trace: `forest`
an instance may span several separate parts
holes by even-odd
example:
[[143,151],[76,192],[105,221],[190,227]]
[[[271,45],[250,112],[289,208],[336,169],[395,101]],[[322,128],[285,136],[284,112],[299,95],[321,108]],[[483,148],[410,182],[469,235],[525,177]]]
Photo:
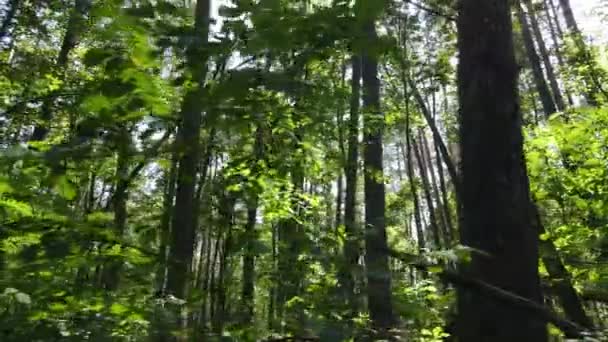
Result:
[[330,342],[334,341],[495,342],[608,341],[608,35],[599,31],[608,25],[608,0],[0,0],[0,341],[123,341],[186,342],[191,341]]

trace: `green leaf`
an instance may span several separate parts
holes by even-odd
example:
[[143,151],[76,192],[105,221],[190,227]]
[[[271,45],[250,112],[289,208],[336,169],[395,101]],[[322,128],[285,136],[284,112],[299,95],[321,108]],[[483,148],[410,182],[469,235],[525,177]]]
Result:
[[129,311],[129,309],[125,306],[119,303],[113,303],[110,308],[110,312],[115,315],[122,315]]
[[77,191],[75,187],[65,175],[60,177],[59,177],[55,185],[55,191],[62,197],[67,200],[72,200],[76,197],[77,193]]

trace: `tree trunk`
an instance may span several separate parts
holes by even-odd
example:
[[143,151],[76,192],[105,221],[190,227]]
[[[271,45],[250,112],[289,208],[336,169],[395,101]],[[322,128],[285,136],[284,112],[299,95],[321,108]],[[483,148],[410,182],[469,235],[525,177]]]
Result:
[[431,187],[430,183],[428,179],[428,175],[427,170],[425,166],[426,162],[425,157],[424,159],[422,149],[420,145],[422,143],[416,139],[412,139],[412,145],[418,165],[419,170],[421,179],[422,180],[423,194],[427,204],[427,208],[429,212],[429,225],[431,229],[433,236],[433,240],[436,249],[442,249],[441,236],[439,231],[439,227],[437,222],[435,209],[431,192]]
[[557,111],[550,91],[545,79],[540,60],[536,51],[531,29],[521,5],[518,3],[516,6],[517,15],[520,23],[527,57],[532,71],[533,77],[543,108],[544,113],[547,118]]
[[[247,208],[247,221],[245,225],[245,240],[246,238],[245,252],[243,256],[243,272],[242,276],[243,280],[241,297],[243,306],[243,323],[250,324],[254,318],[254,306],[255,302],[254,298],[255,280],[255,245],[257,241],[257,234],[255,230],[257,215],[259,198],[257,193],[252,193]],[[256,130],[255,134],[254,151],[255,157],[251,166],[251,169],[254,176],[259,176],[264,171],[259,169],[259,162],[263,160],[264,146],[264,132],[260,123]]]
[[523,0],[528,10],[528,15],[530,19],[530,23],[535,37],[547,76],[554,98],[556,107],[559,111],[563,111],[565,108],[565,104],[557,79],[554,69],[549,57],[549,53],[544,40],[531,0]]
[[445,218],[443,208],[446,204],[441,202],[439,188],[433,160],[430,149],[428,145],[428,141],[422,129],[420,132],[420,142],[423,156],[430,174],[430,184],[436,203],[436,215],[439,215],[441,224],[437,223],[440,232],[441,232],[444,248],[449,246],[451,242],[451,233],[446,216]]
[[[366,252],[365,257],[368,286],[368,306],[373,329],[383,333],[393,326],[394,322],[391,293],[391,276],[388,261],[387,249],[388,251],[385,223],[385,192],[383,174],[383,142],[384,118],[380,106],[380,83],[378,77],[378,62],[376,52],[364,51],[362,59],[363,101],[368,113],[365,117],[365,138],[364,159],[365,175],[364,179],[365,203],[365,240]],[[370,46],[378,41],[374,19],[365,20],[363,31],[369,41]]]
[[352,59],[352,68],[350,110],[350,116],[348,124],[348,147],[347,158],[344,171],[346,180],[344,211],[345,236],[346,240],[344,246],[344,269],[342,272],[342,284],[345,294],[345,298],[353,313],[356,314],[358,310],[354,292],[355,288],[355,283],[354,272],[357,266],[359,257],[359,234],[356,225],[356,202],[358,170],[359,148],[359,121],[361,66],[361,57],[353,54]]
[[[585,67],[582,75],[585,81],[586,88],[585,97],[588,103],[594,106],[598,104],[597,102],[596,95],[602,95],[608,101],[608,93],[603,87],[603,80],[599,76],[605,72],[599,67],[584,39],[573,13],[569,0],[559,0],[560,6],[565,19],[567,29],[575,44],[577,51],[575,58],[579,59]],[[579,64],[575,62],[574,65]]]
[[2,40],[9,35],[9,31],[11,27],[13,20],[17,13],[20,5],[20,0],[12,0],[7,4],[8,8],[6,11],[0,27],[0,40]]
[[569,0],[559,0],[560,6],[562,10],[566,24],[566,26],[570,32],[575,34],[580,35],[581,33],[573,13]]
[[[545,0],[545,12],[550,34],[553,42],[554,48],[554,52],[557,59],[560,70],[562,70],[567,67],[564,61],[562,53],[561,44],[561,40],[563,40],[563,33],[558,19],[556,10],[552,0]],[[572,106],[574,103],[571,92],[569,91],[567,82],[564,82],[564,88],[569,105]]]
[[[514,54],[509,0],[461,0],[457,22],[459,55],[458,80],[460,135],[462,162],[462,214],[461,239],[463,244],[484,252],[472,252],[470,264],[462,265],[465,274],[538,303],[542,303],[538,265],[538,233],[532,225],[533,220],[529,207],[530,199],[528,179],[523,153],[522,118],[519,109],[517,89],[517,67]],[[547,341],[546,323],[528,312],[483,296],[479,291],[458,287],[458,321],[457,335],[460,341],[491,341],[495,342],[530,341]]]
[[412,94],[428,125],[431,130],[433,137],[446,164],[448,172],[456,190],[457,195],[459,193],[460,183],[456,166],[452,161],[447,147],[442,138],[438,128],[423,98],[418,89],[416,83],[409,77],[403,80],[402,80],[404,88],[408,84],[411,89]]
[[[539,231],[540,237],[540,245],[541,259],[552,282],[553,291],[557,296],[568,319],[578,324],[582,327],[592,330],[593,326],[591,319],[587,316],[580,298],[573,286],[571,277],[568,271],[565,267],[555,246],[552,240],[541,237],[545,231],[538,209],[535,204],[531,204],[535,229]],[[566,332],[567,337],[572,338],[579,337],[575,335],[570,335]]]
[[232,249],[232,230],[234,223],[234,210],[236,199],[230,194],[224,194],[221,201],[219,211],[221,225],[217,229],[225,230],[226,236],[221,251],[221,257],[219,261],[219,269],[217,281],[215,285],[215,293],[216,297],[215,304],[216,308],[213,317],[212,324],[214,333],[218,336],[222,334],[226,323],[229,318],[227,314],[226,306],[227,288],[227,278],[230,272],[229,265],[229,260]]
[[[86,18],[90,10],[92,4],[92,0],[76,0],[74,8],[70,15],[67,27],[56,62],[56,71],[62,74],[65,72],[69,59],[69,55],[76,46],[85,27],[86,23]],[[49,131],[49,124],[53,117],[53,113],[54,97],[48,97],[43,103],[41,109],[41,122],[36,125],[32,134],[31,140],[36,141],[44,140]]]
[[[197,224],[198,211],[196,205],[195,193],[199,155],[201,116],[200,100],[204,95],[204,82],[207,72],[207,64],[208,56],[205,50],[208,40],[211,0],[199,0],[196,5],[195,26],[194,31],[197,42],[190,45],[187,54],[187,63],[192,75],[193,81],[199,83],[196,87],[185,94],[181,110],[181,125],[178,130],[177,141],[177,147],[181,154],[179,159],[176,192],[176,201],[172,222],[170,254],[171,263],[167,274],[167,289],[169,293],[178,298],[184,299],[188,296],[190,277],[190,267],[193,256]],[[181,314],[177,324],[182,325]]]
[[[115,175],[116,181],[115,191],[112,195],[111,201],[114,213],[114,223],[115,235],[118,239],[122,238],[126,229],[127,219],[127,208],[129,180],[129,168],[130,150],[132,146],[132,139],[129,131],[124,127],[120,133],[120,138],[118,150],[116,173]],[[117,290],[119,281],[120,273],[123,264],[121,260],[113,260],[104,265],[102,275],[102,285],[106,290],[113,291]]]
[[156,274],[156,291],[162,294],[165,292],[166,280],[168,243],[170,235],[172,213],[174,208],[175,192],[175,186],[177,174],[177,157],[174,152],[171,159],[171,165],[169,170],[165,176],[165,191],[163,199],[163,211],[159,228],[158,238],[159,246],[159,263]]

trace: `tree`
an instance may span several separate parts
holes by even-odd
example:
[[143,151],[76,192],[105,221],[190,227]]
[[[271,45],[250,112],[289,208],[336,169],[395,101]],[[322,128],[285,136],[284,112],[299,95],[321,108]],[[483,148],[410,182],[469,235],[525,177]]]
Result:
[[[515,62],[509,1],[465,0],[460,2],[458,21],[458,48],[460,55],[458,70],[458,86],[460,133],[460,142],[462,157],[462,216],[461,237],[462,243],[479,251],[472,253],[470,263],[462,267],[466,274],[480,278],[488,283],[539,303],[542,301],[538,268],[538,233],[534,230],[529,206],[530,200],[528,178],[523,155],[522,129],[517,90],[517,67]],[[458,338],[463,341],[513,341],[517,340],[546,341],[547,337],[545,322],[529,314],[486,298],[472,290],[460,288],[458,292]],[[492,22],[492,26],[484,25],[487,21]]]
[[524,41],[526,53],[532,70],[534,82],[542,104],[546,118],[555,113],[556,107],[551,92],[544,76],[539,56],[537,54],[531,29],[526,16],[520,4],[516,4],[517,12],[522,31],[522,34]]
[[[376,53],[368,49],[363,51],[362,58],[363,102],[365,114],[364,162],[365,172],[364,182],[365,194],[365,244],[366,250],[365,259],[367,267],[367,285],[368,305],[373,327],[384,334],[394,324],[394,320],[391,295],[391,277],[388,263],[386,230],[385,221],[385,193],[383,175],[383,144],[382,140],[384,124],[380,106],[380,84],[378,78],[378,62]],[[377,39],[374,16],[367,17],[368,13],[363,15],[367,16],[362,19],[362,32],[370,47]],[[369,8],[370,4],[363,3]]]
[[528,10],[528,14],[533,34],[539,50],[551,89],[557,110],[562,111],[565,109],[565,104],[552,63],[551,64],[549,53],[544,40],[532,2],[529,0],[524,0],[524,3]]
[[[167,290],[169,294],[181,299],[186,299],[189,292],[191,262],[194,255],[195,234],[198,226],[195,193],[200,150],[200,134],[202,109],[199,102],[205,93],[205,80],[207,73],[208,52],[206,50],[210,21],[211,0],[203,0],[196,3],[194,33],[198,44],[190,44],[187,59],[194,84],[185,94],[180,114],[181,122],[177,135],[177,147],[181,154],[178,163],[176,195],[171,234],[169,258],[170,262],[167,277]],[[183,325],[181,317],[178,322]]]

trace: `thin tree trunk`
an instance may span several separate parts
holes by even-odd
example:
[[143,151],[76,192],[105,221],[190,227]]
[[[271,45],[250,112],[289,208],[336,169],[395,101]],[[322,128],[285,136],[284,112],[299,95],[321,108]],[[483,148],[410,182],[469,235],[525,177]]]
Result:
[[404,76],[403,82],[403,86],[409,85],[410,88],[416,102],[432,132],[433,138],[438,146],[442,156],[446,164],[447,169],[457,194],[461,192],[459,190],[460,186],[460,182],[456,166],[452,161],[447,147],[442,138],[434,119],[417,87],[416,83],[408,76]]
[[419,253],[423,253],[426,248],[426,239],[424,233],[424,229],[422,221],[420,204],[418,198],[418,194],[414,172],[414,167],[413,163],[411,137],[410,138],[411,131],[409,127],[410,124],[408,102],[406,104],[406,141],[405,148],[402,143],[402,153],[406,162],[406,167],[411,196],[412,196],[414,207],[414,220],[417,238],[417,241]]
[[585,80],[586,88],[585,96],[588,103],[593,106],[597,105],[597,100],[595,97],[600,94],[608,101],[608,93],[603,87],[603,81],[599,76],[602,72],[598,66],[587,45],[579,28],[570,4],[570,0],[559,0],[560,6],[565,19],[567,29],[573,40],[578,52],[576,57],[580,58],[586,68],[582,75]]
[[440,193],[437,178],[435,171],[435,167],[426,136],[421,129],[420,136],[421,152],[426,163],[430,177],[430,185],[433,192],[433,197],[437,203],[436,208],[437,208],[436,215],[439,215],[441,221],[441,225],[439,225],[439,220],[437,220],[437,224],[442,236],[443,243],[443,247],[448,247],[451,241],[451,235],[448,226],[447,219],[444,215],[444,210],[442,209],[446,204],[441,201]]
[[[181,110],[181,123],[177,136],[177,147],[181,154],[179,160],[176,194],[176,200],[172,225],[170,255],[172,261],[168,270],[167,281],[167,289],[169,293],[178,298],[184,299],[188,297],[190,278],[190,268],[193,256],[196,233],[198,213],[196,206],[195,192],[200,150],[200,140],[201,116],[200,99],[205,95],[204,81],[207,74],[207,63],[208,57],[205,49],[207,44],[210,21],[210,10],[211,0],[201,0],[196,3],[194,32],[197,42],[189,45],[187,53],[187,64],[190,70],[194,82],[199,83],[196,87],[185,94]],[[177,326],[182,327],[188,322],[180,312]]]
[[[132,147],[132,138],[129,131],[125,128],[121,128],[117,160],[116,175],[115,173],[116,183],[115,190],[112,195],[111,202],[114,213],[114,233],[118,240],[122,238],[126,229],[127,219],[127,208],[129,180],[129,168],[130,150]],[[118,260],[113,260],[104,265],[102,273],[102,285],[106,290],[113,291],[118,289],[120,273],[122,266],[122,261]]]
[[531,0],[523,0],[528,10],[528,15],[530,19],[530,23],[539,49],[540,56],[541,56],[553,95],[557,109],[562,112],[565,108],[565,102],[562,95],[553,66],[549,57],[549,53],[544,40]]
[[[92,5],[91,0],[76,0],[74,8],[69,18],[67,27],[55,65],[57,71],[63,75],[67,66],[69,59],[69,55],[78,43],[85,28],[86,22],[86,18]],[[50,122],[53,118],[53,113],[54,97],[48,97],[48,99],[44,100],[41,109],[41,122],[35,126],[31,139],[34,141],[44,140],[49,131],[49,126]]]
[[177,175],[177,157],[174,152],[171,159],[171,166],[165,177],[165,193],[163,199],[163,212],[159,228],[158,240],[159,242],[159,255],[160,255],[158,267],[156,273],[156,290],[161,294],[165,293],[168,250],[167,250],[170,235],[172,214],[174,206],[175,194],[175,186]]
[[[484,252],[484,254],[472,252],[470,263],[461,266],[466,274],[481,281],[511,292],[537,303],[542,303],[538,265],[538,233],[533,226],[533,218],[529,209],[530,198],[528,178],[523,153],[522,118],[518,103],[517,82],[517,68],[514,52],[510,2],[502,0],[461,0],[457,19],[459,60],[458,77],[459,111],[463,185],[461,219],[461,239],[463,244]],[[530,313],[485,297],[479,291],[458,287],[458,341],[486,341],[501,342],[524,341],[548,341],[546,323]]]
[[[378,63],[376,54],[364,50],[362,58],[363,102],[369,113],[365,118],[365,145],[364,152],[365,180],[364,184],[365,196],[365,244],[366,248],[365,261],[366,265],[368,305],[372,326],[376,330],[382,335],[393,326],[394,320],[391,293],[391,276],[388,261],[388,251],[385,221],[385,192],[383,176],[383,144],[384,118],[380,106],[380,83],[378,77]],[[363,23],[363,31],[369,41],[370,46],[378,40],[373,18]]]
[[[552,240],[540,238],[540,245],[541,259],[552,282],[553,291],[555,292],[568,319],[590,330],[593,330],[593,324],[591,319],[587,316],[580,298],[573,286],[571,277],[564,265],[558,251],[555,246]],[[541,237],[546,232],[536,205],[531,204],[531,210],[532,210],[535,227]],[[579,336],[570,335],[566,332],[568,338],[576,338]]]
[[354,272],[357,266],[359,257],[359,234],[356,225],[356,203],[359,151],[359,121],[361,66],[361,57],[356,55],[352,55],[352,64],[351,93],[350,106],[350,116],[348,124],[348,147],[347,158],[344,171],[346,180],[344,215],[345,234],[346,240],[343,253],[344,253],[345,265],[342,274],[342,283],[345,293],[345,297],[354,315],[358,312],[358,309],[355,297],[355,283]]
[[450,209],[450,205],[447,187],[446,184],[443,167],[442,160],[437,144],[435,142],[434,146],[436,155],[436,162],[438,171],[439,179],[439,186],[441,197],[442,203],[443,201],[442,210],[443,214],[446,224],[447,237],[448,241],[448,246],[452,244],[456,241],[455,234],[456,230],[453,223],[452,217],[452,213]]
[[234,223],[234,214],[235,198],[230,194],[226,194],[219,208],[221,220],[221,224],[218,228],[226,231],[226,236],[222,247],[221,256],[219,263],[219,269],[218,278],[215,287],[216,300],[215,301],[216,308],[212,323],[214,332],[217,336],[221,336],[228,319],[226,310],[227,286],[226,282],[229,272],[229,260],[232,249],[232,230]]
[[[563,33],[559,21],[555,7],[552,0],[545,0],[545,12],[550,34],[553,42],[554,48],[554,52],[557,59],[560,70],[562,70],[567,67],[564,61],[562,53],[561,44],[561,40],[563,40]],[[564,82],[564,88],[569,105],[572,106],[574,103],[571,92],[569,91],[567,82]]]
[[517,15],[521,26],[523,39],[528,60],[532,71],[534,82],[542,104],[544,113],[547,118],[557,111],[550,91],[545,79],[542,68],[540,59],[535,48],[531,29],[521,5],[519,2],[516,6]]
[[276,225],[272,225],[272,235],[271,237],[272,241],[271,245],[272,251],[272,277],[273,281],[269,288],[269,303],[268,307],[267,328],[270,332],[275,330],[275,320],[276,314],[275,305],[276,301],[277,289],[276,284],[278,280],[278,274],[277,256],[278,252],[277,249],[278,233]]
[[2,40],[9,35],[9,31],[12,25],[13,20],[17,13],[20,5],[20,0],[11,0],[7,5],[8,9],[6,11],[0,27],[0,40]]
[[429,214],[429,224],[433,236],[433,240],[436,249],[442,249],[441,236],[437,220],[431,192],[431,188],[426,167],[426,161],[423,155],[422,149],[420,145],[422,143],[414,138],[412,138],[412,145],[417,162],[422,182],[423,194],[426,201]]
[[[247,221],[245,225],[245,240],[246,238],[245,252],[243,256],[243,272],[242,276],[243,282],[241,295],[244,312],[243,323],[250,324],[254,320],[255,295],[254,291],[255,287],[255,245],[257,241],[257,235],[255,229],[259,201],[258,194],[254,193],[249,196],[253,197],[249,201],[247,209]],[[255,156],[251,170],[254,175],[258,176],[264,171],[259,169],[259,163],[264,159],[264,132],[260,122],[255,133],[254,152]]]
[[567,27],[569,31],[578,35],[582,34],[581,33],[576,20],[573,13],[569,0],[559,0],[560,6],[562,10],[566,24]]

